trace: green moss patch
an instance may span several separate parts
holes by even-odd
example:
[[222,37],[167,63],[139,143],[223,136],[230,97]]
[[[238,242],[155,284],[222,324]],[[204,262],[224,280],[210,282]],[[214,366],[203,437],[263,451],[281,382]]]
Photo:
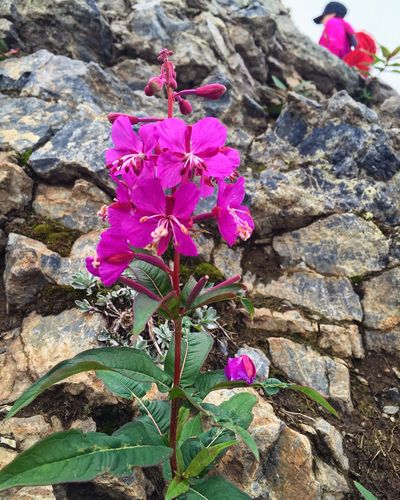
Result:
[[70,286],[64,285],[48,284],[43,289],[35,305],[35,311],[43,316],[58,314],[65,310],[75,306],[75,300],[81,300],[86,296],[84,290],[77,290]]

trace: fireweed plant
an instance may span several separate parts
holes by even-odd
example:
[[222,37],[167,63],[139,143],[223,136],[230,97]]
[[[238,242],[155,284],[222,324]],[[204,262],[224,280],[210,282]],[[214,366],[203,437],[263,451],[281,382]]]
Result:
[[[334,409],[315,390],[273,379],[258,382],[254,362],[247,355],[229,359],[224,370],[201,371],[213,344],[212,337],[208,331],[182,328],[182,321],[199,308],[224,300],[240,300],[251,313],[251,303],[244,297],[245,291],[238,275],[217,284],[208,284],[208,276],[182,284],[180,276],[180,255],[195,257],[198,252],[193,236],[198,222],[215,218],[222,238],[231,246],[239,239],[246,240],[251,236],[254,224],[248,208],[242,204],[245,193],[244,180],[237,172],[240,161],[239,152],[225,145],[227,130],[217,118],[207,117],[191,125],[172,115],[176,104],[183,115],[190,114],[192,107],[186,97],[195,95],[207,99],[219,99],[226,90],[223,85],[213,84],[177,92],[176,74],[169,50],[163,49],[160,54],[161,72],[149,81],[144,90],[147,96],[163,91],[168,105],[167,117],[139,117],[116,113],[109,116],[114,147],[106,151],[106,165],[116,185],[116,200],[100,212],[111,226],[102,233],[95,256],[87,259],[87,269],[107,286],[119,282],[135,291],[133,302],[133,334],[140,334],[155,313],[174,324],[173,334],[163,366],[154,362],[144,350],[126,347],[107,347],[88,350],[60,363],[38,380],[17,399],[6,418],[10,418],[53,384],[81,372],[94,371],[109,389],[119,397],[137,401],[140,415],[110,435],[73,429],[51,435],[26,450],[0,471],[0,489],[29,485],[41,485],[90,480],[105,472],[117,475],[129,474],[133,467],[161,465],[166,483],[165,499],[240,499],[250,498],[223,477],[207,474],[229,448],[242,441],[259,461],[257,446],[248,429],[253,417],[252,410],[256,402],[255,389],[270,397],[280,389],[292,389],[305,393],[334,414]],[[232,392],[229,398],[217,406],[204,399],[211,391],[232,388],[252,388],[251,392],[241,391]],[[195,213],[199,199],[211,196],[217,190],[216,206],[208,213]],[[162,257],[171,246],[174,252],[173,265],[169,266]],[[159,400],[146,396],[155,383],[161,396]]]

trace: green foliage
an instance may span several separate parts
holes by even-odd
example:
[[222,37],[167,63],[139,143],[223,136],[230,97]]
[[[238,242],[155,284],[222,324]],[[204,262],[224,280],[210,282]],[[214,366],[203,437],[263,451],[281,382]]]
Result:
[[248,500],[251,498],[228,481],[219,476],[215,476],[191,485],[186,496],[186,500]]
[[358,490],[365,500],[379,500],[373,494],[362,485],[356,481],[353,481],[354,485],[356,488]]
[[134,322],[132,332],[135,336],[139,334],[146,328],[147,323],[155,312],[160,308],[161,302],[152,299],[146,295],[142,293],[138,293],[134,299],[133,307],[134,309]]
[[[29,159],[33,152],[34,151],[30,148],[29,148],[23,152],[20,157],[20,162],[21,160],[22,165],[28,165]],[[0,47],[0,52],[1,50],[1,45]]]
[[150,432],[142,423],[138,422],[122,433],[117,433],[111,436],[105,434],[92,432],[85,434],[78,430],[71,430],[54,434],[40,441],[21,454],[8,465],[0,471],[0,490],[18,486],[56,484],[73,481],[88,481],[102,473],[111,471],[115,475],[129,474],[132,467],[156,465],[166,460],[171,454],[172,450],[166,446],[160,436]]
[[172,289],[171,281],[169,275],[161,269],[149,263],[138,260],[133,260],[129,267],[134,276],[136,281],[161,298],[165,297]]
[[378,70],[378,74],[385,72],[396,73],[400,73],[400,64],[399,60],[400,56],[400,46],[399,46],[392,50],[389,50],[385,45],[380,45],[380,55],[374,55],[374,62],[373,64],[376,70]]
[[225,442],[206,447],[200,450],[196,455],[191,461],[182,475],[186,478],[190,478],[199,476],[204,470],[208,466],[214,461],[221,452],[230,447],[238,443],[233,440]]

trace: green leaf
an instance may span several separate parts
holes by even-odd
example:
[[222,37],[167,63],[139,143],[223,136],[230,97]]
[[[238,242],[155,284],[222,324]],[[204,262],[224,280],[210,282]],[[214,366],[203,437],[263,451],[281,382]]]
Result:
[[202,427],[201,414],[198,414],[194,417],[189,419],[183,427],[180,435],[180,439],[178,439],[182,442],[187,439],[192,437],[196,437],[200,435],[203,431]]
[[241,297],[241,303],[248,313],[250,317],[251,320],[253,320],[255,311],[252,301],[245,297]]
[[[200,370],[212,347],[213,343],[213,339],[210,334],[203,332],[198,332],[194,333],[190,333],[182,339],[181,348],[181,374],[180,385],[183,387],[187,387],[192,386],[199,375]],[[174,371],[174,361],[175,341],[172,339],[165,361],[164,369],[172,378]]]
[[271,396],[279,392],[280,388],[281,389],[289,388],[290,384],[283,382],[278,379],[272,378],[270,378],[262,382],[262,388],[266,396]]
[[143,383],[137,382],[117,372],[97,370],[95,375],[100,379],[101,379],[109,390],[119,397],[130,400],[143,398],[151,388],[151,382]]
[[45,375],[38,380],[19,397],[8,414],[6,418],[12,417],[21,409],[26,406],[44,391],[56,383],[78,373],[94,370],[99,371],[103,370],[117,372],[136,382],[156,382],[160,390],[168,391],[173,382],[168,374],[158,368],[147,354],[142,351],[130,348],[122,347],[106,347],[104,348],[98,348],[85,351],[70,359],[62,362],[58,364]]
[[285,83],[280,80],[280,79],[273,75],[271,77],[275,86],[279,89],[282,90],[288,90],[288,88]]
[[255,395],[244,392],[231,396],[229,400],[225,401],[218,406],[220,413],[226,418],[230,419],[234,424],[243,428],[247,429],[253,420],[252,410],[257,401],[257,399]]
[[190,478],[199,476],[204,469],[215,460],[220,453],[224,450],[233,445],[237,444],[237,441],[234,440],[222,443],[202,449],[190,463],[185,471],[184,470],[183,477]]
[[380,46],[383,56],[387,59],[389,59],[391,55],[391,54],[390,50],[386,47],[382,45]]
[[192,485],[190,487],[186,497],[187,500],[249,500],[252,498],[245,493],[244,493],[231,483],[223,478],[218,476],[215,476]]
[[18,486],[58,484],[66,482],[79,481],[88,481],[105,472],[109,472],[116,476],[130,473],[132,467],[156,465],[168,459],[172,452],[171,448],[166,447],[160,439],[156,445],[152,436],[149,443],[145,441],[148,435],[142,425],[138,424],[136,429],[131,429],[130,435],[112,436],[93,432],[85,434],[78,430],[71,430],[54,434],[40,441],[19,455],[9,464],[0,471],[0,490]]
[[185,480],[181,480],[177,478],[174,478],[169,485],[166,493],[165,500],[171,500],[185,493],[189,490],[189,481]]
[[133,305],[134,315],[134,322],[132,334],[137,335],[143,331],[152,315],[157,311],[161,304],[161,302],[152,299],[146,295],[139,292],[134,299]]
[[207,289],[195,299],[191,306],[191,309],[195,309],[202,306],[214,303],[235,298],[246,289],[242,284],[235,283],[215,289]]
[[258,462],[260,458],[257,445],[254,439],[248,431],[240,426],[236,426],[228,424],[222,424],[222,425],[236,434],[250,450]]
[[167,295],[172,289],[171,279],[167,272],[149,263],[134,259],[129,267],[135,276],[136,280],[141,284],[161,298]]
[[179,442],[182,431],[188,420],[190,415],[190,410],[189,408],[185,406],[181,406],[179,409],[178,415],[177,432],[177,442],[178,440]]
[[395,56],[400,53],[400,46],[396,47],[392,52],[391,51],[390,58],[396,57]]
[[309,387],[292,384],[288,384],[287,388],[293,390],[304,393],[307,396],[329,411],[332,414],[337,417],[338,416],[336,411],[326,400],[319,392]]
[[225,375],[224,370],[217,370],[215,371],[209,371],[199,374],[195,382],[195,388],[196,392],[202,399],[210,392],[211,392],[216,385],[227,381]]
[[183,302],[186,302],[187,299],[194,288],[197,284],[197,283],[196,279],[192,276],[190,276],[189,279],[182,289],[181,293]]
[[373,494],[362,485],[356,481],[353,481],[354,484],[356,488],[361,494],[365,500],[379,500]]
[[182,466],[181,471],[185,470],[191,462],[198,454],[201,450],[205,448],[205,447],[201,441],[198,437],[192,437],[194,438],[189,438],[183,442],[180,448],[181,455],[182,459]]
[[207,415],[208,416],[209,415],[207,411],[201,406],[199,401],[196,400],[189,392],[185,390],[180,387],[174,386],[169,392],[169,399],[173,399],[180,398],[186,400],[195,408],[199,411]]

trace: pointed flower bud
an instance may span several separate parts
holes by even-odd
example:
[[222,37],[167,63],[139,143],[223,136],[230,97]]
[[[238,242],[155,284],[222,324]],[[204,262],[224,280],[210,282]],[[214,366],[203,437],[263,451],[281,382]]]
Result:
[[246,355],[242,355],[234,358],[228,358],[228,362],[225,368],[225,375],[228,380],[233,381],[244,381],[250,384],[253,382],[256,376],[256,369],[254,364],[252,360]]
[[190,115],[193,109],[191,104],[188,100],[184,99],[181,98],[179,101],[179,106],[180,112],[184,115]]
[[227,90],[225,86],[220,84],[208,84],[195,89],[194,90],[194,94],[212,100],[216,100],[220,98],[225,94],[226,90]]

